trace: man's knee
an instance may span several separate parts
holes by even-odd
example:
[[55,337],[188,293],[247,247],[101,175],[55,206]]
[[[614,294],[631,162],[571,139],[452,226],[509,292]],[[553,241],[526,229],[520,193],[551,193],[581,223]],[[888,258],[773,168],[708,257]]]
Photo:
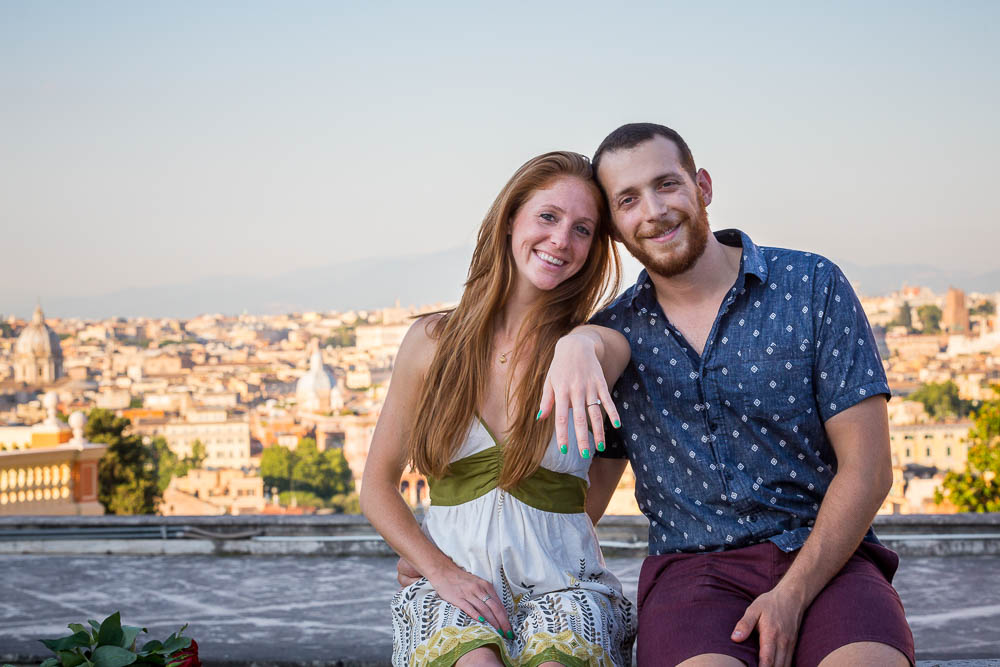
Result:
[[746,663],[734,657],[722,654],[703,654],[688,659],[680,663],[677,667],[745,667]]
[[910,663],[908,658],[898,650],[888,645],[876,642],[855,642],[841,647],[828,654],[820,663],[820,667],[909,667]]

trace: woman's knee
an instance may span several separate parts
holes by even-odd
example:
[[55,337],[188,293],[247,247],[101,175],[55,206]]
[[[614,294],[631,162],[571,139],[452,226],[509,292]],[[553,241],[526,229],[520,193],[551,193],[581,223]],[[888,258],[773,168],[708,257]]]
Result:
[[470,651],[462,656],[455,664],[456,667],[493,667],[499,665],[503,666],[503,662],[499,656],[498,649],[491,646],[485,646]]

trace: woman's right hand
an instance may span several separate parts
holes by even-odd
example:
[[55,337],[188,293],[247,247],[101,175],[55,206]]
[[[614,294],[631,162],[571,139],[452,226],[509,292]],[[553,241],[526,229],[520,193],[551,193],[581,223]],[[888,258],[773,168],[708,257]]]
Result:
[[454,605],[473,618],[497,628],[501,635],[513,639],[513,633],[506,611],[491,583],[460,568],[456,565],[452,565],[446,571],[427,578],[429,582],[441,598]]

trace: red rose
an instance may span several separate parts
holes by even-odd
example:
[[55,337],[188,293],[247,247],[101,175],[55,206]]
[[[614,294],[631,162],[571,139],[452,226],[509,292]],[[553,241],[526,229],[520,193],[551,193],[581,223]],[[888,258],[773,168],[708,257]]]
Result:
[[201,663],[198,654],[198,647],[196,641],[192,639],[190,646],[187,648],[178,650],[171,655],[168,661],[169,667],[201,667]]

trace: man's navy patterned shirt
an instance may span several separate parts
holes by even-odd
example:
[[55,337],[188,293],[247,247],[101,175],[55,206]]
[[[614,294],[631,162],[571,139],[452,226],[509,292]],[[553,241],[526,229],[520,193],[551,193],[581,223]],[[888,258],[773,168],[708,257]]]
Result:
[[770,540],[787,552],[802,547],[835,471],[836,457],[824,429],[824,421],[865,399],[890,392],[871,330],[854,292],[837,265],[813,253],[757,246],[738,229],[715,233],[720,242],[743,249],[739,274],[717,315],[700,357],[664,315],[647,273],[591,322],[621,331],[631,343],[631,361],[612,391],[621,419],[621,429],[606,428],[607,448],[600,456],[629,458],[636,476],[636,497],[640,508],[650,521],[650,554],[724,550]]

